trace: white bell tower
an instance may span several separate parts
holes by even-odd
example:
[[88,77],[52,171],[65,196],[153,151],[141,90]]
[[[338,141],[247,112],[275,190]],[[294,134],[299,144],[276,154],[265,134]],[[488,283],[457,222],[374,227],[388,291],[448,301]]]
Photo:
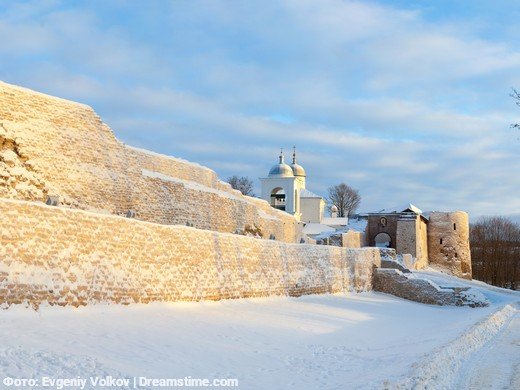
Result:
[[299,221],[301,216],[300,191],[305,188],[305,170],[300,165],[296,164],[296,152],[294,147],[293,156],[293,162],[291,166],[285,163],[284,158],[283,149],[281,150],[278,164],[274,165],[269,172],[268,177],[260,179],[262,184],[262,199],[268,201],[272,207],[293,214]]

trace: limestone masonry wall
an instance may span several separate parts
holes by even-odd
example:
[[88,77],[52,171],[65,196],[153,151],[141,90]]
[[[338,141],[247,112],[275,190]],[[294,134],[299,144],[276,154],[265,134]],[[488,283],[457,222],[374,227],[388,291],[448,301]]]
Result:
[[456,276],[463,278],[471,279],[472,275],[470,246],[469,243],[469,221],[468,214],[461,211],[455,212],[432,212],[429,217],[428,232],[428,245],[429,261],[430,265],[446,270]]
[[411,256],[417,257],[417,224],[420,217],[415,215],[404,218],[399,218],[397,223],[396,236],[396,253],[409,253],[413,255]]
[[474,307],[485,306],[489,304],[485,298],[478,293],[473,291],[468,287],[441,287],[429,280],[420,278],[408,273],[404,273],[397,269],[390,269],[376,269],[374,276],[374,290],[394,295],[406,299],[423,303],[441,305],[468,306]]
[[415,269],[422,269],[428,265],[427,234],[427,225],[421,216],[414,215],[399,219],[397,225],[397,242],[396,249],[397,253],[407,253],[416,258]]
[[351,230],[341,234],[341,246],[342,246],[346,248],[360,248],[364,246],[365,246],[365,237],[363,232],[359,232]]
[[418,239],[417,246],[417,252],[416,261],[414,265],[416,269],[422,269],[428,266],[429,261],[428,246],[428,226],[426,222],[422,218],[418,218],[418,224],[417,235]]
[[62,206],[124,216],[129,209],[135,211],[137,219],[164,224],[192,224],[196,228],[227,232],[243,231],[247,226],[260,228],[263,237],[275,236],[278,241],[297,242],[300,237],[300,227],[292,216],[269,206],[267,202],[244,196],[219,180],[215,172],[197,164],[129,147],[118,141],[108,126],[104,124],[90,107],[0,82],[0,198],[40,201],[45,201],[48,195],[59,196]]
[[318,293],[371,290],[373,265],[380,266],[380,251],[375,248],[351,249],[336,247],[285,243],[186,227],[161,225],[110,215],[104,215],[78,210],[48,206],[32,202],[0,199],[0,303],[6,305],[26,302],[36,307],[44,302],[61,305],[83,305],[88,303],[105,301],[121,303],[235,298],[274,295],[296,295]]

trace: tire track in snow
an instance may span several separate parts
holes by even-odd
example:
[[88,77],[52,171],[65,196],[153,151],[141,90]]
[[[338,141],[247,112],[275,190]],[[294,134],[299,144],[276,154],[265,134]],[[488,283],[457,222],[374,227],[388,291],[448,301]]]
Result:
[[519,311],[499,333],[495,339],[490,342],[477,354],[465,364],[462,370],[458,388],[475,390],[480,389],[520,389],[520,312]]
[[385,383],[384,387],[394,389],[450,389],[457,388],[457,383],[460,383],[464,365],[489,342],[495,339],[498,333],[507,326],[518,313],[520,303],[508,304],[478,323],[474,325],[456,339],[446,345],[436,349],[422,360],[413,364],[413,370],[410,376],[393,384]]

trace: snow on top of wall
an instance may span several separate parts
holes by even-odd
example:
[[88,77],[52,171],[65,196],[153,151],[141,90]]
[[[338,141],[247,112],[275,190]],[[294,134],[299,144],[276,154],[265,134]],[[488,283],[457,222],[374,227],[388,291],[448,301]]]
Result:
[[336,229],[326,225],[315,223],[307,223],[303,229],[303,233],[306,234],[321,234],[325,232],[336,232]]
[[391,273],[395,273],[408,279],[413,279],[420,280],[427,283],[437,291],[440,292],[450,292],[454,290],[450,287],[446,287],[437,285],[437,284],[429,279],[425,278],[422,277],[412,273],[404,273],[401,271],[397,269],[391,268],[382,268],[378,270],[378,272]]
[[350,218],[347,226],[349,229],[361,232],[364,232],[366,229],[366,225],[367,227],[368,220],[363,218]]
[[321,222],[322,224],[332,226],[344,226],[348,225],[349,218],[345,217],[334,217],[336,218],[330,217],[324,217]]
[[398,207],[390,207],[373,212],[371,213],[378,214],[382,214],[399,213],[403,212],[407,210],[410,210],[416,214],[422,214],[422,210],[420,209],[416,206],[410,203],[409,204],[397,206]]
[[212,173],[216,174],[213,170],[207,167],[200,164],[176,157],[155,152],[145,149],[137,147],[124,144],[125,147],[139,152],[153,156],[170,159],[184,164],[190,165],[199,169],[203,169]]
[[[367,219],[331,218],[326,217],[322,220],[321,224],[308,224],[304,227],[303,232],[305,234],[317,235],[313,239],[325,239],[339,234],[346,233],[350,230],[363,233],[365,231],[367,223]],[[347,220],[348,224],[343,225]],[[336,228],[332,227],[336,225]]]
[[24,87],[16,85],[10,84],[0,80],[0,88],[7,88],[12,90],[16,90],[24,93],[36,95],[61,102],[62,103],[79,106],[93,110],[89,105],[82,103],[62,98],[47,94],[40,92]]
[[222,197],[239,201],[246,202],[246,200],[231,193],[205,186],[199,183],[195,182],[172,177],[158,172],[142,169],[142,175],[146,177],[155,178],[165,181],[177,183],[181,184],[190,189],[203,192],[208,192],[213,193]]
[[307,189],[301,189],[300,192],[300,197],[303,198],[322,198],[322,197],[314,193]]

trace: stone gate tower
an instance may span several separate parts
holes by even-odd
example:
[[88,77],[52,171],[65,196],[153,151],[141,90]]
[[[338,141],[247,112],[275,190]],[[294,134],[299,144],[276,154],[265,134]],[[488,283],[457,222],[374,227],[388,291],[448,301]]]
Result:
[[467,213],[460,211],[454,212],[432,212],[429,217],[428,228],[428,246],[429,264],[436,265],[448,270],[454,275],[463,278],[472,279],[471,258],[469,240],[469,219]]

